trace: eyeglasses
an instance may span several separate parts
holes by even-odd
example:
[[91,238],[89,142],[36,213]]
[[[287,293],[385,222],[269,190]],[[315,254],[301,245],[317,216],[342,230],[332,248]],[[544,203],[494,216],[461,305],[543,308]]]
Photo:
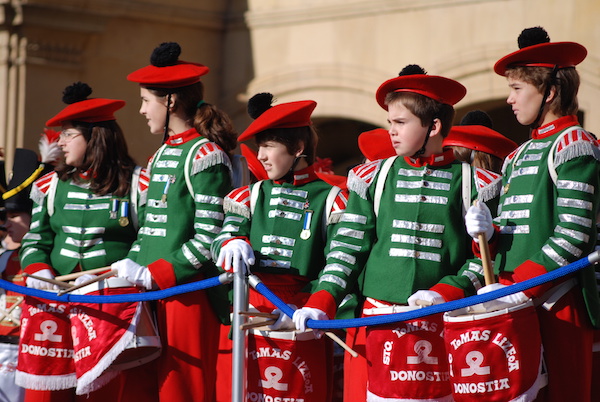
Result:
[[69,142],[76,137],[80,135],[82,135],[81,132],[72,130],[74,131],[61,131],[59,135],[59,140],[63,140],[65,142]]

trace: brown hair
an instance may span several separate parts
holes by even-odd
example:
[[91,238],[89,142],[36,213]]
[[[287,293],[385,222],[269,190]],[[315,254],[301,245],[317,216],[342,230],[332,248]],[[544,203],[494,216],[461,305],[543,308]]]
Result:
[[580,83],[580,78],[578,73],[574,67],[557,69],[556,76],[552,84],[552,69],[545,67],[517,66],[506,71],[506,77],[509,78],[521,80],[536,87],[539,92],[543,94],[547,85],[552,85],[555,89],[556,94],[549,106],[551,112],[559,116],[575,115],[578,110],[578,103],[577,96]]
[[181,109],[183,113],[188,119],[188,123],[196,129],[199,133],[218,145],[229,155],[237,147],[237,134],[234,129],[232,121],[227,114],[211,104],[204,102],[204,87],[202,81],[188,86],[174,89],[168,89],[146,88],[154,95],[160,97],[165,97],[169,94],[177,94],[174,99],[173,110]]
[[473,166],[489,170],[497,173],[501,173],[501,171],[503,160],[493,155],[480,151],[476,151],[469,148],[458,146],[450,146],[449,148],[453,149],[454,157],[459,161],[471,164]]
[[316,156],[316,149],[318,141],[318,136],[313,126],[303,126],[305,127],[283,128],[275,128],[266,130],[256,134],[255,138],[256,144],[260,146],[268,141],[272,141],[280,143],[284,145],[290,155],[294,155],[300,148],[302,143],[304,146],[304,150],[303,154],[306,155],[306,160],[309,165],[315,164]]
[[423,127],[429,127],[436,118],[440,119],[442,124],[441,133],[441,137],[446,137],[450,131],[455,114],[453,106],[439,102],[431,98],[412,92],[390,92],[386,95],[385,104],[389,105],[400,101],[408,110],[420,119]]
[[86,151],[82,165],[76,169],[62,162],[56,170],[60,179],[64,181],[71,179],[75,181],[80,181],[79,172],[91,171],[90,188],[94,194],[101,195],[113,194],[120,197],[126,196],[130,191],[131,177],[136,164],[133,158],[129,155],[127,145],[122,131],[119,125],[114,121],[91,123],[72,121],[73,127],[81,132],[87,142]]

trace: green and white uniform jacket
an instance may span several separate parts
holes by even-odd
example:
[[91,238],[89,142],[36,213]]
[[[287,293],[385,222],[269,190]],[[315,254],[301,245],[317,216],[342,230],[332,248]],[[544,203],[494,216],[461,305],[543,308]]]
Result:
[[137,209],[145,202],[148,179],[144,169],[137,167],[132,178],[133,197],[115,197],[111,195],[100,196],[93,194],[84,176],[79,183],[71,181],[60,181],[56,172],[48,173],[37,180],[32,187],[31,196],[34,202],[32,213],[32,221],[29,232],[24,236],[20,253],[22,267],[29,273],[34,273],[42,269],[52,268],[60,275],[71,273],[76,268],[86,270],[108,266],[112,263],[126,256],[136,236],[138,220]]
[[223,198],[231,189],[231,166],[229,157],[219,146],[197,133],[194,128],[183,133],[173,136],[157,151],[149,162],[148,173],[150,178],[143,226],[139,231],[138,237],[132,248],[130,257],[140,264],[148,267],[157,285],[162,289],[197,279],[198,275],[213,276],[217,271],[211,260],[210,247],[214,239],[220,232],[223,220]]
[[[350,194],[348,205],[334,236],[317,292],[312,296],[306,306],[322,309],[332,318],[335,306],[356,281],[363,296],[396,304],[406,304],[409,296],[419,289],[432,289],[442,294],[446,300],[456,299],[475,292],[483,284],[483,271],[480,260],[473,257],[471,237],[467,234],[463,218],[466,210],[474,198],[493,205],[499,192],[500,178],[498,174],[481,169],[473,169],[455,160],[451,150],[442,154],[416,159],[396,157],[372,162],[353,168],[348,179]],[[464,176],[468,181],[463,183]]]
[[[581,258],[593,251],[596,240],[596,216],[599,204],[600,170],[600,153],[596,139],[580,127],[575,116],[566,116],[534,131],[531,140],[522,145],[505,160],[503,171],[503,186],[498,215],[495,221],[500,230],[495,268],[498,273],[513,273],[512,277],[517,282],[526,280],[564,266]],[[593,278],[593,267],[579,271],[579,276],[592,321],[596,324],[599,317],[598,295]],[[539,296],[552,285],[548,284],[525,292],[532,296]]]
[[223,230],[212,245],[213,255],[218,256],[221,247],[233,238],[242,238],[249,241],[255,251],[256,263],[250,268],[253,273],[281,274],[302,277],[309,281],[315,280],[324,266],[329,244],[327,240],[334,233],[347,201],[347,193],[339,188],[325,182],[318,178],[312,166],[294,173],[294,183],[267,180],[233,190],[226,198],[225,204],[226,215]]

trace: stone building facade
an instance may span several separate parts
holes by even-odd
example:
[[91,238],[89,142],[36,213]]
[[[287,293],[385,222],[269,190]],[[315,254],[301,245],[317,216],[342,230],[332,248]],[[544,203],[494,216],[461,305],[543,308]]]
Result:
[[183,48],[182,59],[201,62],[212,69],[205,78],[206,100],[229,112],[240,132],[250,123],[245,111],[246,100],[256,92],[270,91],[281,101],[313,99],[319,103],[313,116],[320,134],[319,156],[332,158],[337,172],[343,174],[349,166],[361,161],[355,139],[360,132],[376,127],[387,127],[386,114],[375,104],[374,93],[380,83],[396,75],[407,64],[420,64],[431,74],[454,78],[467,86],[468,94],[457,106],[457,120],[470,109],[483,109],[492,115],[497,130],[519,142],[528,136],[527,130],[518,126],[505,100],[508,93],[507,80],[494,74],[492,68],[496,60],[517,48],[517,36],[525,27],[544,26],[553,41],[577,41],[588,48],[588,58],[578,67],[582,80],[579,100],[584,126],[590,131],[600,133],[600,26],[596,21],[600,13],[600,2],[593,0],[223,0],[216,1],[183,0],[0,0],[0,145],[6,149],[8,167],[15,146],[35,149],[45,121],[63,107],[61,98],[64,87],[76,81],[87,82],[94,90],[93,96],[124,99],[127,106],[116,114],[126,134],[132,153],[141,164],[160,144],[161,138],[150,135],[145,120],[139,114],[139,89],[125,78],[128,73],[147,64],[152,49],[163,41],[177,41]]

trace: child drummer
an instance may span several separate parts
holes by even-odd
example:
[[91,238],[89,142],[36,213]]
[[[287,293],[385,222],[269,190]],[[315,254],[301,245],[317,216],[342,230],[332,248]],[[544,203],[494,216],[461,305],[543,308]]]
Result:
[[[497,183],[492,182],[480,187],[475,184],[472,175],[463,176],[461,163],[455,161],[452,150],[443,151],[442,140],[449,132],[454,114],[453,106],[465,96],[466,90],[460,83],[444,77],[427,75],[420,66],[405,67],[399,76],[383,83],[375,94],[379,105],[388,112],[389,132],[397,157],[374,161],[354,168],[348,177],[349,201],[342,222],[342,227],[333,238],[325,267],[316,290],[303,308],[295,312],[293,319],[297,328],[304,328],[308,319],[333,318],[338,301],[350,290],[360,274],[359,288],[366,298],[362,315],[378,315],[399,312],[416,299],[437,303],[466,296],[463,288],[470,287],[471,294],[482,284],[481,266],[473,263],[461,276],[455,276],[471,257],[471,241],[463,224],[464,195],[468,204],[476,197],[489,202],[497,193]],[[449,376],[441,334],[442,326],[438,315],[411,323],[399,323],[367,328],[366,351],[369,362],[367,400],[379,400],[383,398],[451,400]],[[405,381],[398,376],[409,371],[436,372],[435,378]],[[425,343],[432,346],[428,362],[420,362],[415,347]],[[405,325],[430,328],[430,331],[413,331],[409,337],[399,338],[396,334],[406,330]],[[463,180],[471,186],[471,191],[462,191]],[[409,366],[405,364],[408,355],[413,357]],[[435,286],[432,290],[415,291]],[[435,365],[427,364],[435,359]]]
[[[237,140],[243,141],[255,138],[258,148],[258,159],[265,168],[268,179],[234,190],[224,200],[225,219],[222,231],[211,247],[212,254],[218,257],[217,264],[228,270],[239,270],[247,266],[279,297],[294,308],[302,306],[310,294],[311,285],[324,265],[327,252],[327,241],[335,230],[346,204],[346,192],[319,178],[315,169],[317,137],[310,118],[317,102],[309,100],[270,105],[274,97],[266,92],[251,98],[248,104],[249,114],[255,119]],[[278,320],[269,327],[272,331],[263,331],[249,335],[249,354],[247,366],[249,400],[260,397],[277,399],[329,401],[332,395],[332,346],[328,338],[317,339],[312,332],[295,332],[292,320],[281,312]],[[275,307],[271,302],[251,289],[249,300],[252,307],[260,312],[271,313]],[[277,358],[278,349],[284,354]],[[273,351],[265,355],[264,350]]]
[[[595,224],[600,184],[600,155],[596,139],[580,126],[576,114],[578,110],[577,95],[580,80],[575,66],[584,60],[588,51],[581,45],[573,42],[551,42],[545,30],[538,27],[523,30],[518,40],[520,49],[500,59],[494,66],[494,72],[507,78],[510,91],[507,101],[520,124],[531,127],[531,139],[506,158],[503,171],[503,190],[495,230],[486,211],[474,208],[469,211],[467,225],[470,233],[487,230],[497,238],[498,254],[494,262],[500,284],[486,286],[481,293],[538,276],[573,262],[593,251],[596,238]],[[576,278],[568,278],[510,295],[484,304],[489,311],[518,305],[531,297],[542,302],[553,293],[557,302],[551,307],[537,307],[548,374],[547,399],[553,401],[590,401],[592,342],[592,326],[599,323],[598,294],[593,275],[593,267],[579,271]]]

